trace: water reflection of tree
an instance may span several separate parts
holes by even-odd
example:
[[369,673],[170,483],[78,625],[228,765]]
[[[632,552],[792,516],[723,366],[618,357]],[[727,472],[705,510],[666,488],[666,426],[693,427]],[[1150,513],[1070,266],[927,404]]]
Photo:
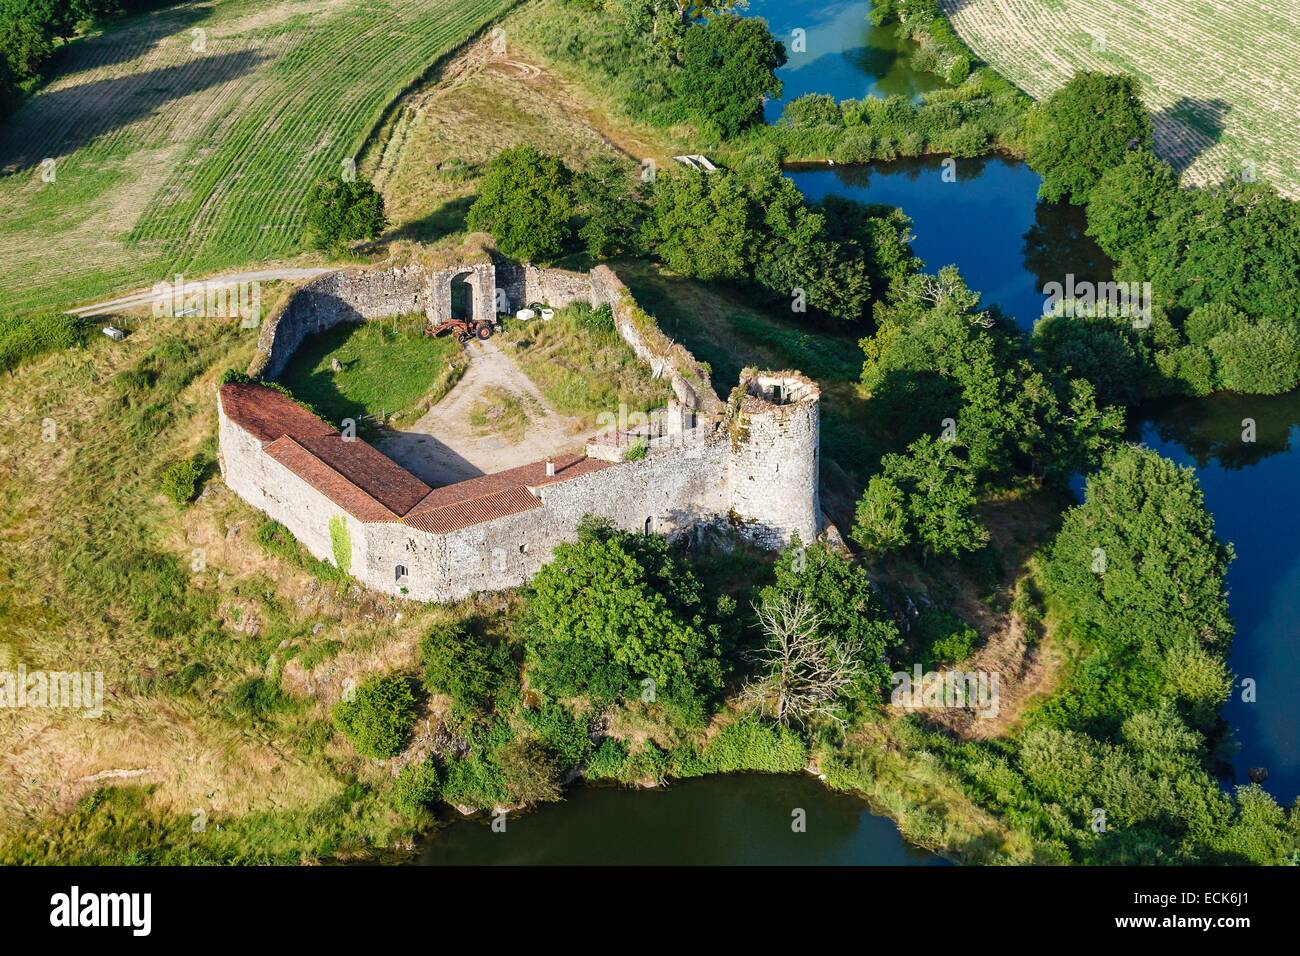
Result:
[[[1186,450],[1200,468],[1215,463],[1226,470],[1235,471],[1254,465],[1271,456],[1291,451],[1291,430],[1300,424],[1300,392],[1274,397],[1234,395],[1221,395],[1199,400],[1181,400],[1157,408],[1153,403],[1137,411],[1131,418],[1141,427],[1150,426],[1162,443],[1176,443]],[[1255,434],[1253,443],[1243,440],[1246,418],[1254,421]]]
[[[838,165],[829,167],[794,164],[789,168],[799,171],[816,171],[829,168],[833,173],[838,183],[845,187],[865,190],[870,187],[872,175],[879,172],[891,177],[902,176],[912,183],[924,176],[933,178],[936,183],[942,182],[945,157],[935,156],[901,158],[894,160]],[[957,182],[975,181],[984,174],[989,157],[956,159],[954,167]]]
[[1039,202],[1035,211],[1035,224],[1024,234],[1024,262],[1026,269],[1035,275],[1040,288],[1049,282],[1064,282],[1067,273],[1072,273],[1078,281],[1103,281],[1111,278],[1114,263],[1085,232],[1086,218],[1082,207]]

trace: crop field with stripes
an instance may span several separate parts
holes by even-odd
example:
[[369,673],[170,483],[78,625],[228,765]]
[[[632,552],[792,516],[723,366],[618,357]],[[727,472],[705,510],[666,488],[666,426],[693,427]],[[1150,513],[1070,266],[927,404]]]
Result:
[[1142,81],[1146,101],[1155,118],[1157,151],[1184,173],[1186,182],[1203,184],[1252,173],[1275,184],[1286,195],[1300,198],[1300,4],[1295,0],[941,0],[956,30],[979,55],[1032,96],[1047,96],[1080,69],[1130,72]]
[[289,258],[301,252],[305,197],[312,181],[355,157],[393,100],[438,61],[515,4],[516,0],[212,0],[180,6],[115,25],[101,36],[75,41],[62,52],[54,78],[0,129],[0,287],[6,312],[66,304],[155,283],[177,273],[194,275],[253,262]]

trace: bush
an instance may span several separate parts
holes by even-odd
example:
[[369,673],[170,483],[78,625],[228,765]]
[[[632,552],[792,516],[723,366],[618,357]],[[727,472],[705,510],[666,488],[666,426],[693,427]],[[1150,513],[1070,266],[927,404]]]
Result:
[[806,747],[795,732],[787,728],[766,723],[753,716],[746,716],[722,728],[696,755],[680,755],[669,767],[676,776],[693,776],[706,774],[751,771],[774,773],[795,773],[803,770],[809,760]]
[[160,476],[161,491],[171,500],[177,504],[184,504],[193,500],[197,494],[199,481],[203,471],[202,466],[196,457],[175,462],[165,467]]
[[437,766],[430,758],[420,763],[409,765],[399,773],[389,797],[391,803],[400,812],[410,817],[418,817],[425,811],[435,806],[441,794],[441,785]]
[[932,670],[944,664],[956,664],[968,658],[979,642],[979,634],[973,627],[956,615],[938,608],[927,608],[920,613],[913,628],[924,671]]
[[563,768],[557,756],[539,741],[525,737],[517,737],[498,749],[493,758],[500,768],[504,784],[514,800],[525,805],[558,800],[563,793],[560,783]]
[[421,654],[424,667],[424,687],[429,693],[445,694],[452,699],[454,715],[461,720],[481,719],[490,713],[496,697],[517,686],[517,667],[505,643],[487,644],[461,626],[454,624],[439,624],[421,641]]
[[52,351],[70,348],[85,342],[89,334],[89,326],[82,320],[59,313],[40,313],[0,318],[0,371],[9,371],[21,363]]
[[409,679],[398,675],[372,677],[360,685],[351,700],[345,699],[337,704],[334,711],[335,726],[348,738],[359,753],[379,759],[393,758],[404,749],[409,739],[417,713],[416,702]]

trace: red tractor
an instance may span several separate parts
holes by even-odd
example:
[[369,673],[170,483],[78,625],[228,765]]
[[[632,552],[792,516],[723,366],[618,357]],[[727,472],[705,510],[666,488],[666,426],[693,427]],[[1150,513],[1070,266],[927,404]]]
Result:
[[481,340],[486,340],[494,334],[494,323],[488,320],[449,319],[432,328],[426,328],[426,334],[432,336],[438,336],[448,332],[455,334],[459,341],[464,343],[475,337]]

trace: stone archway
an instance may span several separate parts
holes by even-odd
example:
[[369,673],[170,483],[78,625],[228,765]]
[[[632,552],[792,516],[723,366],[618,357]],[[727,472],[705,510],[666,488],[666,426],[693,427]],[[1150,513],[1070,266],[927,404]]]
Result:
[[475,299],[476,291],[474,282],[475,276],[473,271],[466,271],[452,277],[449,283],[450,307],[450,316],[454,319],[471,320],[475,319]]

